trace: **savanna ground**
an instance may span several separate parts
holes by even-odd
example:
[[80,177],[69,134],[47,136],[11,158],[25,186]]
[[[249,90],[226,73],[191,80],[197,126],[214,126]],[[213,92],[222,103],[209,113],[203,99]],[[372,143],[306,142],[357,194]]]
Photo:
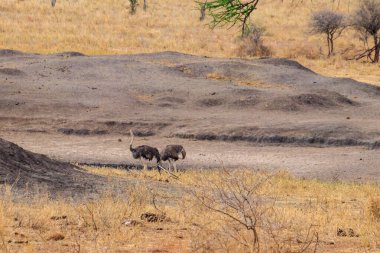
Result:
[[[79,201],[59,199],[51,200],[48,196],[28,197],[27,203],[12,194],[9,186],[5,190],[1,200],[0,247],[3,252],[207,252],[255,252],[258,246],[262,252],[380,252],[379,218],[380,199],[372,197],[380,195],[379,185],[333,182],[323,182],[316,180],[304,180],[293,178],[284,171],[270,174],[248,170],[225,170],[189,171],[177,174],[178,179],[165,173],[160,174],[156,171],[127,171],[119,169],[92,167],[84,167],[88,172],[104,176],[110,181],[110,191],[99,198],[93,200]],[[112,182],[115,178],[129,180],[136,180],[137,183],[115,191],[112,187]],[[143,213],[152,213],[157,215],[157,221],[140,218]],[[257,245],[253,231],[257,233]]]
[[[338,148],[323,150],[321,155],[315,155],[321,148],[305,149],[306,156],[299,155],[299,146],[294,153],[280,159],[268,158],[282,164],[296,157],[297,167],[307,174],[307,167],[328,167],[324,154],[329,153],[330,157],[341,157],[334,164],[345,164],[331,176],[329,181],[295,178],[286,172],[262,172],[249,169],[188,170],[177,174],[178,178],[152,171],[146,172],[94,167],[85,167],[88,173],[104,176],[111,186],[97,199],[51,199],[46,191],[36,196],[14,194],[10,186],[4,186],[0,202],[0,250],[6,252],[251,252],[260,247],[261,252],[380,252],[380,189],[379,184],[341,182],[344,167],[350,167],[349,173],[359,176],[366,167],[371,167],[373,178],[377,176],[378,152],[355,148],[344,151]],[[140,7],[136,15],[130,16],[128,1],[59,1],[53,10],[48,0],[19,1],[3,0],[0,5],[0,47],[35,53],[53,53],[67,51],[76,51],[91,55],[124,54],[158,52],[167,50],[217,57],[236,57],[239,41],[238,30],[220,28],[210,31],[205,22],[199,22],[199,12],[194,1],[160,1],[149,2],[148,12],[143,12]],[[110,128],[114,131],[111,137],[90,137],[64,136],[57,134],[57,128],[64,124],[80,128],[94,122],[76,121],[76,113],[86,120],[93,120],[95,115],[102,115],[104,122],[95,122],[101,126],[113,122],[108,118],[120,113],[110,108],[98,107],[96,93],[89,104],[70,104],[57,102],[54,106],[47,100],[49,92],[74,97],[69,91],[79,93],[67,85],[57,86],[62,93],[55,93],[50,84],[54,82],[27,78],[37,70],[41,79],[48,77],[50,69],[34,68],[6,59],[1,67],[20,68],[26,75],[22,80],[11,76],[6,90],[15,96],[8,99],[13,103],[25,99],[26,107],[12,107],[6,100],[3,104],[1,134],[37,151],[64,158],[100,158],[121,161],[125,155],[124,132],[116,127],[126,123],[116,121]],[[345,60],[363,47],[354,32],[349,31],[336,41],[337,56],[327,59],[323,36],[311,36],[308,32],[308,20],[312,11],[328,7],[349,14],[355,7],[358,1],[287,1],[274,0],[261,2],[252,20],[266,27],[265,43],[272,49],[273,56],[295,59],[318,73],[330,76],[345,77],[380,85],[379,65]],[[373,105],[370,110],[347,106],[350,117],[340,114],[340,107],[336,110],[312,112],[327,122],[353,119],[351,124],[372,136],[376,136],[376,103],[370,99],[360,97],[362,104]],[[61,59],[53,59],[52,64],[59,74],[52,74],[51,79],[62,80],[63,73],[74,72],[78,65],[71,69],[61,66]],[[147,103],[160,103],[160,98],[136,93],[144,111]],[[91,72],[82,78],[98,80],[97,85],[79,89],[101,90],[103,83]],[[141,214],[147,212],[158,214],[160,222],[150,222],[141,219]],[[43,116],[51,109],[54,117],[61,108],[57,122]],[[206,79],[223,81],[227,78],[216,73]],[[122,86],[115,86],[109,97],[114,100]],[[14,87],[28,89],[27,96],[18,94]],[[204,141],[193,146],[194,153],[200,146],[215,145]],[[126,180],[125,188],[113,183],[115,179]],[[321,157],[318,164],[308,164],[310,158]],[[293,115],[296,122],[305,117],[302,113]],[[45,61],[30,55],[30,62]],[[150,127],[144,122],[134,122],[139,126]],[[248,149],[246,145],[234,145],[235,148]],[[189,155],[190,162],[201,158]],[[118,143],[120,136],[124,137],[122,144]],[[280,153],[294,148],[285,147]],[[285,113],[279,111],[277,120]],[[104,147],[97,146],[101,139]],[[43,82],[48,88],[40,87]],[[167,133],[178,126],[172,126]],[[74,149],[73,143],[80,144]],[[13,115],[7,115],[10,109]]]

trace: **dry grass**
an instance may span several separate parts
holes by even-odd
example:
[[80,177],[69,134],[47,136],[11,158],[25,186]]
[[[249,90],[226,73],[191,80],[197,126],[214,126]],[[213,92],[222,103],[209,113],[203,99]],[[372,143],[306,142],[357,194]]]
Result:
[[[181,1],[169,0],[165,1],[161,0],[149,2],[149,10],[145,12],[139,7],[136,15],[130,16],[128,1],[105,0],[105,1],[76,0],[59,1],[54,9],[50,7],[49,1],[39,0],[22,1],[14,0],[3,0],[0,5],[0,48],[9,48],[28,52],[47,53],[66,51],[78,51],[89,55],[104,54],[119,54],[144,53],[170,50],[199,55],[223,57],[233,57],[237,55],[239,27],[228,29],[220,28],[211,31],[205,22],[200,22],[197,7],[194,0],[185,0]],[[255,22],[266,27],[267,31],[264,37],[264,44],[269,46],[275,57],[285,57],[295,59],[315,71],[326,75],[344,77],[350,77],[363,81],[380,84],[380,73],[377,65],[345,60],[344,58],[359,50],[362,46],[353,31],[349,31],[341,38],[336,41],[336,50],[338,56],[328,59],[324,56],[326,51],[324,38],[320,36],[310,35],[308,25],[309,16],[313,11],[326,8],[340,11],[346,14],[352,12],[358,1],[335,1],[327,0],[305,1],[274,0],[260,2],[258,11],[252,16]]]
[[[232,193],[237,193],[237,188],[228,181],[224,170],[189,171],[178,173],[178,180],[167,174],[160,174],[155,171],[127,171],[119,169],[85,167],[87,171],[105,176],[131,180],[137,183],[124,189],[119,189],[117,194],[110,192],[95,200],[70,201],[62,199],[52,200],[45,196],[23,199],[15,198],[8,189],[0,198],[0,249],[4,252],[192,252],[246,252],[254,249],[245,246],[243,242],[250,236],[249,231],[235,223],[225,216],[208,208],[199,201],[199,197],[206,199],[215,194],[215,186]],[[242,169],[228,172],[244,186],[251,186],[265,177],[264,186],[255,191],[254,197],[264,200],[255,210],[266,210],[260,221],[259,232],[262,252],[296,252],[301,249],[310,241],[312,245],[304,252],[313,252],[316,244],[319,252],[380,252],[380,222],[377,216],[380,185],[336,182],[321,182],[317,180],[306,180],[296,179],[283,172],[271,174]],[[146,212],[165,214],[168,218],[161,222],[153,223],[140,220],[140,215]],[[336,230],[340,228],[344,230],[353,229],[355,236],[339,237]],[[318,244],[315,237],[307,236],[308,230],[311,235],[318,235]],[[217,199],[209,204],[216,205]],[[269,224],[271,229],[268,234]]]

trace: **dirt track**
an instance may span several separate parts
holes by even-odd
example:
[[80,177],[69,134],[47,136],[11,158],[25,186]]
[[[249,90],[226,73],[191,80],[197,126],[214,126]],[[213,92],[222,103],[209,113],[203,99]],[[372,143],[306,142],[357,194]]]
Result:
[[188,151],[188,159],[183,162],[183,167],[207,168],[220,166],[251,167],[262,169],[287,169],[299,176],[340,179],[380,181],[380,119],[380,88],[351,80],[323,77],[292,61],[281,59],[248,60],[204,58],[169,52],[144,55],[87,57],[76,53],[69,53],[43,56],[22,54],[14,51],[0,51],[0,136],[35,152],[43,153],[67,161],[105,163],[134,163],[128,151],[128,132],[132,127],[139,137],[135,144],[147,143],[161,147],[169,143],[183,143]]

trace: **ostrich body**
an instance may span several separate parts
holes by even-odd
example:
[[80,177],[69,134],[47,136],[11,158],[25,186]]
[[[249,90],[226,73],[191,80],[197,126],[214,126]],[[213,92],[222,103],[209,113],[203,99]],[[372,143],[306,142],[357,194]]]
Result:
[[182,145],[167,145],[163,151],[161,155],[161,160],[170,162],[169,163],[169,171],[171,171],[171,166],[172,164],[176,173],[177,171],[176,162],[180,159],[185,159],[186,155],[186,152]]
[[131,138],[130,146],[130,150],[134,159],[140,159],[143,165],[144,170],[148,169],[147,168],[147,160],[151,161],[155,158],[157,162],[157,166],[159,164],[161,160],[160,155],[158,149],[147,145],[143,145],[133,148],[133,144],[134,136],[132,130],[130,130]]

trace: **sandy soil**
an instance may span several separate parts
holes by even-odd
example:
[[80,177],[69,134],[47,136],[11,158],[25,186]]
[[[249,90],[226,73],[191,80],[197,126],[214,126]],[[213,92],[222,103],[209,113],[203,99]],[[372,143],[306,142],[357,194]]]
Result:
[[216,59],[192,56],[169,52],[141,55],[87,57],[76,53],[68,53],[52,55],[34,55],[2,50],[0,56],[0,137],[14,142],[31,151],[46,154],[64,161],[109,164],[135,164],[128,150],[130,128],[137,134],[136,144],[147,144],[161,148],[168,144],[179,143],[185,146],[189,157],[178,166],[183,168],[236,167],[251,167],[257,169],[286,169],[298,176],[328,179],[368,180],[380,181],[380,117],[380,88],[348,79],[329,78],[318,75],[295,62],[283,59],[242,60],[236,59]]

